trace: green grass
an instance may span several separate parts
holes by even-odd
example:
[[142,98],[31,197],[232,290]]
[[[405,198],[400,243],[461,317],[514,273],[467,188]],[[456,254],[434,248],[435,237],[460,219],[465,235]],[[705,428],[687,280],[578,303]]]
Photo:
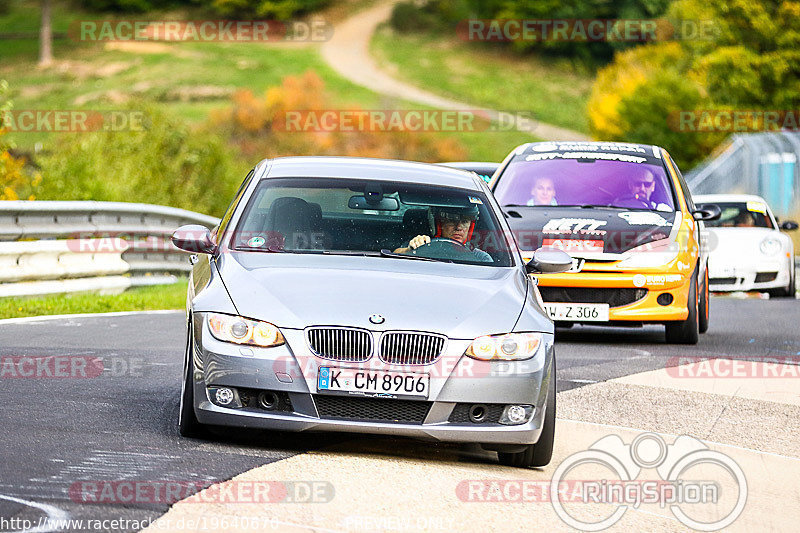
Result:
[[[423,107],[406,102],[387,102],[383,97],[343,79],[325,64],[316,45],[247,43],[177,43],[155,42],[129,43],[125,49],[103,43],[78,43],[67,39],[54,42],[55,68],[36,69],[38,43],[31,39],[30,50],[24,51],[26,41],[2,41],[0,48],[0,78],[9,81],[11,98],[15,109],[64,110],[111,110],[120,108],[117,97],[135,98],[153,102],[195,124],[205,123],[211,111],[230,107],[228,96],[182,101],[170,95],[171,91],[208,86],[236,89],[249,89],[261,96],[269,87],[278,85],[285,76],[314,71],[324,80],[332,105],[343,108],[384,109],[391,106],[400,109],[419,109]],[[467,159],[499,161],[516,145],[536,139],[527,134],[507,132],[454,132],[438,133],[443,137],[455,137],[468,149]],[[10,14],[0,17],[0,32],[38,31],[39,3],[32,0],[14,0]],[[49,151],[57,135],[74,135],[70,133],[33,132],[11,132],[5,137],[23,152],[32,152],[37,147]],[[104,18],[100,15],[82,13],[66,0],[55,0],[53,10],[54,31],[65,31],[73,20]],[[191,17],[191,12],[181,13],[133,15],[135,19]],[[338,8],[338,17],[372,0],[355,0]]]
[[586,107],[593,79],[592,73],[583,72],[566,61],[548,60],[529,55],[516,55],[497,46],[462,42],[454,38],[431,34],[398,34],[385,25],[375,35],[371,44],[372,52],[388,70],[396,69],[396,75],[420,87],[443,96],[492,109],[530,111],[540,121],[588,133]]
[[[68,59],[77,64],[76,68],[40,70],[33,68],[29,61],[20,60],[0,65],[0,76],[9,82],[14,109],[69,109],[110,110],[119,108],[114,99],[118,95],[141,98],[156,102],[191,122],[203,122],[212,110],[231,106],[228,96],[182,101],[169,94],[175,90],[211,86],[234,90],[249,89],[260,95],[269,87],[279,85],[284,76],[301,74],[308,70],[315,70],[326,82],[326,88],[334,101],[343,105],[347,102],[360,102],[362,106],[378,104],[378,95],[353,85],[334,74],[324,63],[314,48],[278,48],[256,43],[141,43],[143,52],[110,50],[100,45],[70,51]],[[29,149],[37,142],[47,143],[55,134],[46,132],[13,132],[8,135],[20,148]],[[62,55],[56,46],[56,56]],[[148,53],[155,48],[159,53]]]
[[[14,109],[64,109],[111,110],[119,107],[118,97],[135,97],[157,102],[191,122],[203,122],[213,109],[230,107],[228,96],[202,98],[184,102],[169,94],[175,90],[211,86],[232,90],[249,89],[260,95],[269,87],[279,85],[284,76],[301,74],[309,70],[315,71],[326,81],[326,88],[336,105],[358,103],[363,107],[378,106],[380,99],[378,95],[352,84],[335,74],[323,61],[315,45],[211,42],[195,43],[141,42],[123,43],[77,43],[69,39],[55,40],[53,51],[57,67],[42,70],[35,67],[38,51],[37,40],[0,40],[0,78],[8,81]],[[9,14],[0,17],[0,33],[39,31],[39,3],[31,0],[15,0]],[[72,20],[110,18],[102,15],[82,13],[63,0],[54,2],[53,23],[54,31],[65,31]],[[7,137],[23,150],[30,150],[39,142],[46,148],[54,134],[45,132],[11,132]],[[127,18],[191,18],[191,13],[153,13],[139,14]]]
[[175,309],[184,309],[186,298],[187,280],[183,279],[175,284],[131,288],[117,295],[107,295],[88,293],[57,295],[38,297],[0,298],[0,319],[32,316],[89,313]]
[[[40,1],[30,0],[11,0],[8,12],[0,15],[0,34],[12,33],[19,34],[30,34],[30,38],[8,39],[0,40],[0,64],[13,60],[22,59],[33,62],[37,61],[39,52],[38,35],[41,17]],[[64,50],[71,50],[82,45],[60,34],[66,34],[71,23],[79,20],[89,18],[86,14],[66,2],[52,2],[51,13],[51,25],[54,36],[54,48]]]

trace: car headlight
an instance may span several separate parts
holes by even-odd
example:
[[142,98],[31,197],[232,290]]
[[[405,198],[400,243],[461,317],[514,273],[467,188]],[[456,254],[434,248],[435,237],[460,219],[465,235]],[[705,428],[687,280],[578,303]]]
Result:
[[216,339],[226,342],[264,347],[278,346],[286,342],[278,327],[270,323],[247,319],[242,317],[215,313],[207,313],[207,323],[212,334]]
[[466,355],[472,358],[485,361],[498,360],[522,360],[531,358],[535,355],[542,341],[542,333],[507,333],[509,334],[490,335],[479,337],[474,340],[466,351]]
[[780,252],[782,247],[781,242],[777,239],[773,237],[767,237],[760,242],[760,248],[761,252],[765,255],[771,256],[775,255]]
[[657,243],[649,243],[635,248],[629,251],[631,255],[617,264],[617,268],[632,269],[659,267],[667,264],[673,261],[677,258],[680,246],[677,242]]

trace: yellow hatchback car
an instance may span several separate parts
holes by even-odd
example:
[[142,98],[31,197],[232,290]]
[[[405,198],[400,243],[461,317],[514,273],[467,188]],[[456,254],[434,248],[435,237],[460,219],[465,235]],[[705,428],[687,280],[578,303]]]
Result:
[[695,344],[709,325],[708,250],[703,238],[703,221],[719,218],[719,209],[713,205],[695,206],[685,180],[666,150],[657,146],[614,142],[539,142],[519,146],[504,161],[491,178],[490,187],[505,213],[524,258],[543,245],[559,248],[573,256],[573,268],[567,273],[537,275],[539,290],[547,312],[558,325],[577,323],[634,326],[657,323],[665,325],[667,343]]

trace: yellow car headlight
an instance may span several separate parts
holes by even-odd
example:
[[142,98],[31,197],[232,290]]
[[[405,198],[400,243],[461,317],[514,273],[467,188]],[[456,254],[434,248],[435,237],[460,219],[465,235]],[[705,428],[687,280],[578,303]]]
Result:
[[619,262],[616,267],[622,269],[652,268],[663,266],[674,261],[677,257],[680,250],[680,246],[677,242],[671,241],[662,242],[658,241],[651,242],[632,249],[628,252],[628,257]]
[[241,317],[216,313],[207,313],[208,328],[216,339],[226,342],[264,347],[278,346],[284,344],[285,340],[278,327],[270,323],[252,320]]
[[542,333],[507,333],[509,334],[489,335],[476,338],[470,345],[466,352],[467,356],[479,360],[490,361],[494,360],[503,361],[529,359],[535,355],[542,341]]

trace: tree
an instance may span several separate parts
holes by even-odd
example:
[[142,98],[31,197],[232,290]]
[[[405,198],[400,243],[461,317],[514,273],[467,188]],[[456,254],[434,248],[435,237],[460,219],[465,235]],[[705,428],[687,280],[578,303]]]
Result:
[[792,111],[800,107],[800,2],[787,0],[676,0],[669,8],[669,19],[679,21],[711,22],[710,30],[676,42],[642,46],[616,55],[612,64],[600,71],[594,85],[588,111],[593,134],[600,139],[648,140],[665,146],[679,162],[687,166],[699,162],[731,131],[722,131],[726,126],[682,129],[668,119],[683,111],[696,112],[696,116],[712,116],[717,111]]
[[51,5],[50,0],[42,0],[41,7],[42,16],[41,20],[40,33],[39,66],[44,67],[50,66],[53,62],[52,47]]

